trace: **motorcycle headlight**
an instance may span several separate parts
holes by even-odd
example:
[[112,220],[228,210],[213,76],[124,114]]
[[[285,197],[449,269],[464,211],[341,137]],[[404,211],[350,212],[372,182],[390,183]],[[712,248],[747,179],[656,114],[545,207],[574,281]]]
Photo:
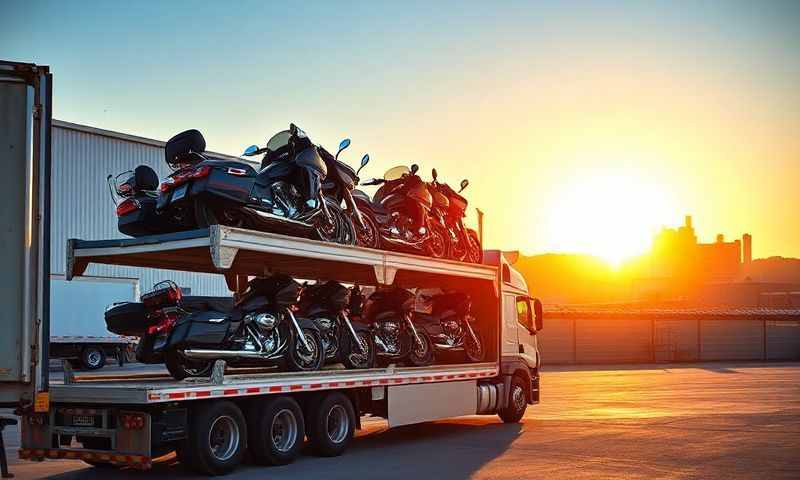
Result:
[[274,328],[278,321],[277,317],[269,313],[263,313],[256,315],[255,320],[258,325],[263,328],[268,330]]

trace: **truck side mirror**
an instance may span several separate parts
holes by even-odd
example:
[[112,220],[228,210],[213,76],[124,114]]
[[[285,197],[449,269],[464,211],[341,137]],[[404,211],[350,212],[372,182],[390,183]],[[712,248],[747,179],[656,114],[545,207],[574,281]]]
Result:
[[543,329],[543,309],[542,302],[536,297],[533,301],[534,314],[535,330],[538,331]]

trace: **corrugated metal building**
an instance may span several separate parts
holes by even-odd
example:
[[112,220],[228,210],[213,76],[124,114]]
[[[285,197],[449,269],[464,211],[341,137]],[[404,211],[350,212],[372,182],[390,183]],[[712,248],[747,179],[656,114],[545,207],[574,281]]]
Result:
[[[161,280],[172,279],[195,295],[224,295],[229,292],[221,275],[100,265],[91,265],[85,275],[91,277],[92,287],[87,289],[85,283],[81,289],[63,280],[65,269],[65,247],[67,238],[96,239],[119,238],[124,236],[117,230],[117,219],[106,181],[107,174],[117,174],[143,164],[152,167],[163,179],[170,171],[164,160],[164,142],[55,120],[53,124],[52,141],[51,258],[53,315],[51,331],[53,335],[82,333],[87,334],[105,333],[103,319],[90,318],[78,331],[66,324],[86,311],[94,317],[112,302],[133,299],[120,297],[136,297],[140,291],[146,291]],[[208,153],[209,158],[241,159],[221,154]],[[120,283],[130,287],[120,290]]]
[[540,338],[543,359],[550,364],[590,364],[710,361],[735,360],[800,360],[800,309],[738,308],[670,309],[642,309],[619,307],[574,306],[570,307],[550,307],[545,313],[545,326]]

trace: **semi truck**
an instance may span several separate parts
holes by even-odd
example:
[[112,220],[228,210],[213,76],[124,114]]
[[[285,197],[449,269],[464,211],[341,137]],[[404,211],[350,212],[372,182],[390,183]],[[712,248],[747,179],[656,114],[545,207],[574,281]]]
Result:
[[[246,278],[282,272],[300,279],[326,279],[367,286],[396,285],[407,289],[450,288],[470,293],[473,312],[486,344],[484,361],[476,363],[438,363],[425,367],[389,366],[358,370],[333,368],[310,372],[235,371],[217,359],[210,377],[175,380],[165,375],[119,375],[108,379],[77,376],[67,368],[61,381],[48,378],[46,339],[51,308],[47,287],[48,243],[47,224],[49,89],[50,75],[47,67],[4,63],[4,78],[24,86],[25,96],[14,116],[3,121],[22,125],[16,138],[25,146],[28,138],[41,139],[40,147],[12,155],[3,149],[4,161],[28,172],[31,191],[15,186],[16,200],[29,215],[18,218],[14,232],[19,249],[2,253],[14,256],[20,287],[3,292],[4,300],[18,309],[4,319],[15,338],[7,344],[16,348],[0,352],[0,406],[15,406],[21,417],[20,458],[34,460],[66,458],[79,459],[93,465],[150,468],[158,458],[175,452],[181,464],[207,475],[230,473],[247,455],[258,464],[287,464],[298,456],[307,436],[312,452],[323,457],[343,454],[364,416],[385,418],[392,427],[467,415],[498,415],[505,422],[519,422],[528,405],[539,403],[540,393],[538,333],[543,327],[541,303],[530,296],[527,284],[502,251],[486,251],[481,265],[343,245],[218,225],[199,230],[126,239],[90,240],[70,239],[66,247],[66,282],[80,277],[92,263],[222,274],[235,292]],[[6,176],[1,181],[5,187],[14,183]]]

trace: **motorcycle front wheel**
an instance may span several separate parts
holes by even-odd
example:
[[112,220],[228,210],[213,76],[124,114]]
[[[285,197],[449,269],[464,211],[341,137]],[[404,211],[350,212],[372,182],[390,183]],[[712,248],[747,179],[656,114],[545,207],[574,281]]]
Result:
[[366,369],[375,367],[376,357],[375,344],[373,336],[370,331],[357,331],[356,334],[364,352],[360,350],[348,333],[347,340],[343,342],[343,347],[341,351],[341,360],[347,369]]
[[482,263],[483,255],[483,251],[477,234],[473,229],[468,229],[468,248],[466,258],[468,262],[477,264]]
[[431,223],[429,227],[430,231],[428,238],[425,245],[426,253],[433,258],[446,258],[449,256],[450,248],[449,236],[445,228],[438,223]]
[[485,356],[483,342],[480,332],[475,331],[475,338],[467,332],[464,338],[464,351],[467,361],[473,363],[481,362]]
[[355,225],[356,233],[357,245],[363,247],[377,249],[381,248],[380,232],[377,221],[372,213],[365,210],[361,212],[364,226]]
[[434,355],[434,347],[430,336],[423,330],[418,327],[417,331],[420,338],[421,342],[417,342],[413,335],[413,333],[409,332],[409,344],[410,342],[409,352],[407,358],[411,366],[418,367],[428,366],[433,363]]
[[315,227],[317,236],[322,241],[347,245],[356,245],[356,232],[352,222],[348,215],[345,214],[339,206],[327,201],[327,208],[330,214],[330,219],[323,215],[319,215]]
[[319,332],[313,329],[306,328],[302,330],[304,337],[309,347],[308,351],[299,339],[296,334],[292,335],[288,346],[287,359],[287,363],[289,371],[311,371],[318,370],[323,366],[325,358],[325,353],[323,343]]
[[166,353],[164,359],[166,368],[172,377],[177,380],[182,380],[191,377],[199,377],[210,376],[213,365],[213,361],[207,361],[191,360],[184,358],[177,350],[173,350]]

